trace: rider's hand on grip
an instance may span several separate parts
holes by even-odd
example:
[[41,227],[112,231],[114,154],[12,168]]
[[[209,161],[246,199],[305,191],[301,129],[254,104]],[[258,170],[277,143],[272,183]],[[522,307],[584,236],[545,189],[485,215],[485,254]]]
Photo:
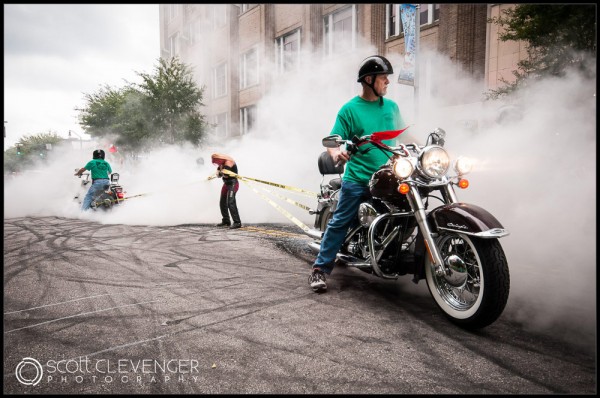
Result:
[[349,160],[350,156],[349,152],[341,151],[335,156],[335,167],[339,167],[339,166],[344,164]]

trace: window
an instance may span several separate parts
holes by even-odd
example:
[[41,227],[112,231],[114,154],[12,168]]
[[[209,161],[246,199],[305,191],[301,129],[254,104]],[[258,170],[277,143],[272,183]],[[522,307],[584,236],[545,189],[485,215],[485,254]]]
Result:
[[170,57],[174,57],[179,54],[180,50],[179,45],[179,34],[178,32],[169,37],[169,46],[168,50],[169,50]]
[[356,34],[357,30],[356,17],[356,4],[342,9],[329,15],[324,18],[324,30],[325,44],[324,49],[327,54],[346,52],[355,48],[356,44]]
[[259,80],[258,71],[258,54],[256,48],[254,48],[246,52],[241,55],[240,64],[240,88],[245,88],[253,85],[258,84]]
[[399,35],[402,31],[402,27],[400,15],[399,4],[386,4],[386,38],[388,38]]
[[300,44],[300,28],[288,34],[280,37],[276,39],[276,56],[277,70],[280,74],[297,68],[299,64]]
[[439,14],[440,4],[420,4],[420,25],[427,25],[439,20]]
[[182,38],[186,40],[188,45],[192,46],[198,43],[199,39],[200,24],[197,20],[196,22],[192,23],[186,25],[184,32],[185,32],[182,36]]
[[169,4],[168,7],[168,20],[170,21],[177,17],[179,9],[178,4]]
[[227,65],[228,64],[224,63],[214,68],[214,97],[216,98],[227,94]]
[[218,5],[213,5],[212,10],[212,20],[213,28],[216,29],[225,26],[227,22],[227,4],[216,4]]
[[[402,34],[403,30],[402,21],[400,15],[400,4],[386,4],[386,38],[388,38]],[[430,24],[439,20],[440,8],[440,4],[419,4],[420,19],[419,20],[420,25],[425,25]]]
[[246,12],[258,6],[258,4],[242,4],[242,10],[241,8],[242,13]]
[[240,108],[240,131],[241,135],[248,134],[256,125],[256,106],[252,105],[244,108]]
[[228,116],[226,112],[214,116],[215,129],[214,132],[217,137],[227,137],[229,134]]

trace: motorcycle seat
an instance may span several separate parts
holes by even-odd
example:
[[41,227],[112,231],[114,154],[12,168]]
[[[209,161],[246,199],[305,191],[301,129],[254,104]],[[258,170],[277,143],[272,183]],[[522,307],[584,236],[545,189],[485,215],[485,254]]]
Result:
[[344,170],[344,165],[342,164],[336,166],[333,161],[333,159],[330,154],[326,150],[319,155],[318,164],[319,170],[322,175],[335,174],[342,174]]
[[334,178],[333,180],[332,178],[329,182],[330,187],[334,190],[337,190],[341,188],[341,178]]

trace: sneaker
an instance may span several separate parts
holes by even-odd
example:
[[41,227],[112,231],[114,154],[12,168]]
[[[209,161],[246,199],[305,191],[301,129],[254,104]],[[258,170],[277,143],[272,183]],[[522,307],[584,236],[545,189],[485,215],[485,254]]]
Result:
[[326,280],[325,275],[323,272],[318,269],[314,269],[309,276],[308,281],[311,288],[316,292],[324,291],[327,290]]
[[242,224],[240,223],[235,223],[228,228],[230,229],[237,229],[242,227]]
[[225,222],[221,222],[221,223],[214,225],[217,227],[224,227],[228,226],[227,227],[231,225],[230,223]]

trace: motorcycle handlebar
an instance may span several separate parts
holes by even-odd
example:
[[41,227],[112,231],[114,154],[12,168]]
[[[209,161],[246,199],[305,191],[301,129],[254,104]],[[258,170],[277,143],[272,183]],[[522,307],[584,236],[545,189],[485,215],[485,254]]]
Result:
[[[421,146],[415,143],[405,144],[401,144],[397,147],[391,147],[383,143],[382,140],[394,137],[403,132],[406,128],[399,131],[384,131],[360,137],[354,135],[351,140],[346,140],[338,135],[330,135],[322,140],[323,146],[330,148],[335,148],[345,144],[350,157],[358,151],[358,147],[366,143],[370,143],[382,150],[406,156],[410,156],[409,149],[419,153]],[[439,128],[429,134],[427,146],[430,140],[432,144],[444,146],[445,131]],[[342,163],[337,161],[336,167]],[[373,140],[373,135],[377,136]],[[389,133],[395,133],[392,135]]]

